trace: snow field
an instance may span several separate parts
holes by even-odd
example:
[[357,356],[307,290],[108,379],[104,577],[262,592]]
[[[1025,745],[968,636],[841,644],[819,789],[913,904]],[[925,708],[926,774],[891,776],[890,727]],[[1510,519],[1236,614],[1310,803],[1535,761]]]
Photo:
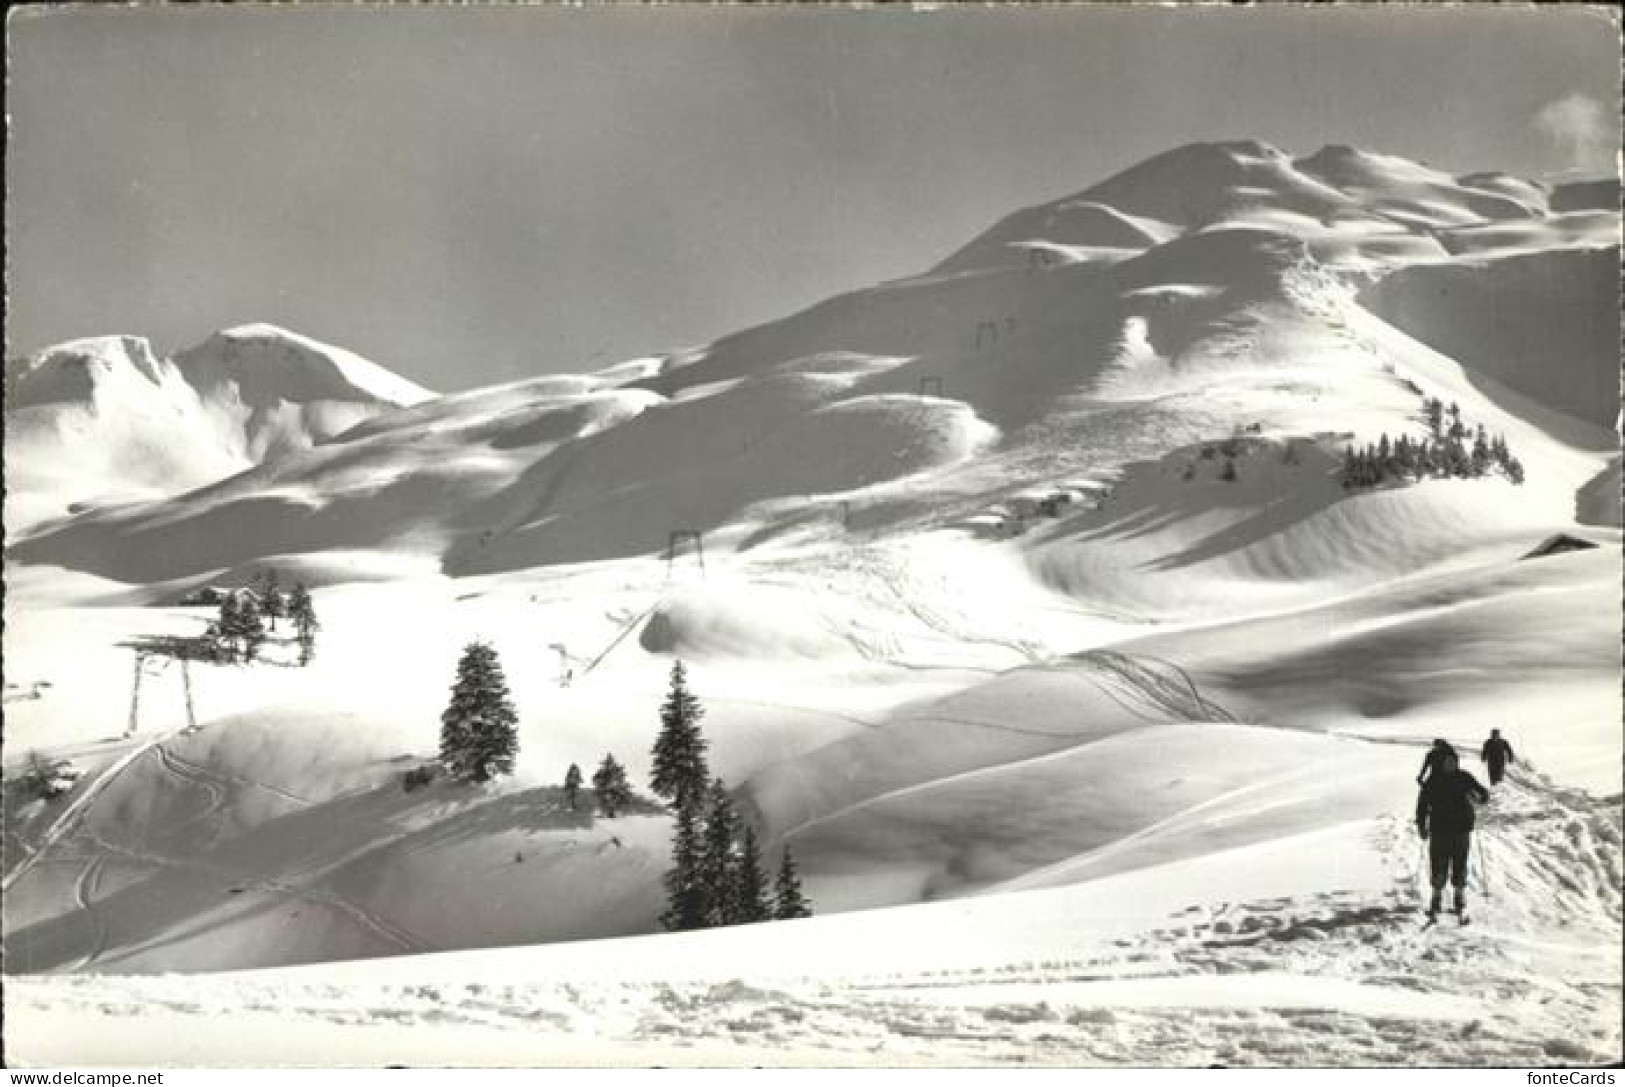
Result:
[[[1080,194],[1009,216],[925,275],[854,292],[695,350],[435,399],[354,355],[261,325],[232,330],[168,361],[134,338],[89,340],[8,365],[5,833],[7,1015],[30,1063],[216,1062],[810,1064],[1537,1064],[1618,1060],[1620,910],[1619,595],[1616,306],[1598,307],[1616,214],[1566,209],[1575,195],[1496,174],[1462,177],[1344,147],[1296,160],[1262,143],[1182,147]],[[612,751],[641,789],[672,659],[688,662],[712,761],[761,832],[770,862],[789,843],[819,916],[801,922],[657,935],[670,820],[651,804],[611,820],[568,809],[559,783]],[[1410,785],[1428,739],[1443,735],[1471,756],[1491,726],[1508,733],[1521,758],[1482,818],[1468,929],[1414,924],[1425,889]],[[312,666],[298,668],[284,629],[255,666],[146,661],[135,701],[137,646],[200,632],[211,612],[176,602],[200,584],[241,584],[267,565],[313,586],[323,627]],[[1422,399],[1437,396],[1507,440],[1529,471],[1522,488],[1495,477],[1344,492],[1336,476],[1344,445],[1422,432]],[[521,721],[517,772],[486,788],[402,782],[432,756],[458,652],[476,638],[498,650]],[[85,775],[57,802],[30,797],[18,782],[30,750],[71,760]],[[1594,550],[1522,560],[1557,532],[1586,538]]]

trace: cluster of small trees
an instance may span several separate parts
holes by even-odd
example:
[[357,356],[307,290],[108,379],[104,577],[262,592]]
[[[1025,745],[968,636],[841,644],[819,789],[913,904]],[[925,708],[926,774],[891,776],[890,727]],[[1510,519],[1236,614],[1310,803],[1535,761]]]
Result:
[[[598,814],[606,818],[614,818],[629,808],[634,797],[625,769],[610,753],[605,755],[591,779]],[[579,766],[572,762],[562,783],[567,808],[573,813],[579,810],[579,794],[584,779]]]
[[310,593],[303,583],[297,583],[291,591],[281,590],[275,570],[267,570],[258,577],[252,590],[228,591],[220,601],[217,619],[210,627],[208,638],[217,656],[228,661],[255,661],[270,633],[275,632],[277,620],[287,617],[293,624],[300,651],[299,664],[307,666],[314,657],[316,633],[320,628]]
[[[467,644],[459,661],[448,707],[441,714],[439,765],[453,781],[478,784],[512,773],[519,746],[516,713],[496,650],[483,641]],[[606,754],[592,778],[599,814],[611,819],[627,809],[634,797],[624,768],[611,754]],[[579,766],[571,763],[562,786],[569,810],[577,811],[583,776]]]
[[1424,416],[1430,436],[1414,440],[1404,435],[1393,441],[1384,432],[1377,442],[1361,447],[1349,447],[1345,454],[1341,477],[1344,488],[1351,489],[1376,486],[1390,479],[1409,481],[1431,478],[1481,478],[1497,468],[1514,484],[1522,485],[1525,470],[1500,435],[1491,436],[1481,424],[1471,432],[1461,418],[1459,406],[1453,403],[1446,407],[1436,397],[1424,401]]
[[677,807],[672,852],[673,866],[664,877],[668,906],[659,919],[667,930],[678,931],[811,916],[811,906],[803,894],[793,855],[786,845],[771,893],[756,832],[738,815],[723,779],[714,777],[701,802],[687,807]]
[[268,635],[267,627],[260,607],[252,593],[230,592],[220,602],[218,616],[211,630],[212,641],[217,654],[227,661],[255,660]]
[[[668,696],[660,710],[661,728],[653,750],[651,790],[668,802],[676,817],[671,869],[664,880],[669,902],[660,922],[671,931],[810,916],[810,905],[802,892],[793,857],[787,847],[770,893],[756,832],[739,817],[724,781],[710,776],[705,753],[708,745],[698,726],[704,710],[687,687],[684,667],[680,661],[673,665]],[[478,784],[512,772],[518,749],[517,718],[495,649],[481,641],[465,646],[449,703],[441,718],[440,765],[454,781]],[[634,798],[624,767],[608,753],[591,779],[599,814],[611,819],[627,809]],[[579,765],[570,764],[563,781],[565,803],[576,812],[584,776]]]
[[669,803],[677,819],[672,849],[673,866],[666,875],[667,907],[660,919],[663,926],[674,931],[811,916],[810,904],[803,895],[791,851],[785,847],[774,888],[770,896],[758,841],[753,828],[740,818],[723,779],[710,776],[705,753],[708,745],[698,725],[704,709],[686,686],[686,671],[680,661],[673,664],[668,695],[660,710],[662,726],[652,753],[651,790]]

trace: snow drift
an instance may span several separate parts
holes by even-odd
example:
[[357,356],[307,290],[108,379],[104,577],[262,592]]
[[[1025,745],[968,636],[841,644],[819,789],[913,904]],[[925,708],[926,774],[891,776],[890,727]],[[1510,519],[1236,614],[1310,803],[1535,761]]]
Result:
[[[1601,191],[1483,172],[1460,176],[1348,146],[1301,157],[1249,140],[1177,148],[1082,191],[1005,216],[932,267],[673,354],[436,398],[349,353],[259,325],[233,330],[167,360],[130,337],[81,341],[8,365],[5,846],[7,969],[7,1014],[28,1029],[30,1060],[156,1059],[158,1051],[242,1060],[262,1041],[191,1029],[205,1009],[247,1029],[294,1009],[279,1062],[339,1045],[362,1061],[440,1042],[439,1061],[580,1059],[592,1041],[661,1063],[1041,1060],[1059,1063],[1584,1063],[1618,1058],[1620,898],[1617,211]],[[612,820],[560,785],[613,753],[641,792],[672,658],[688,661],[711,759],[774,860],[793,849],[818,918],[681,935],[657,934],[672,819],[646,799]],[[1421,935],[1407,922],[1426,883],[1408,821],[1420,748],[1437,735],[1471,753],[1490,726],[1509,733],[1520,759],[1483,816],[1469,930]],[[434,758],[453,661],[476,638],[500,652],[522,724],[515,775],[485,788],[406,778]],[[152,653],[202,632],[211,611],[179,604],[199,585],[242,583],[267,566],[312,585],[322,624],[315,659],[302,668],[284,629],[252,667]],[[1428,437],[1432,398],[1505,440],[1525,471],[1344,486],[1344,461],[1364,444]],[[81,772],[61,797],[29,786],[31,751]],[[1591,547],[1525,558],[1559,535]],[[178,986],[168,971],[225,971]]]

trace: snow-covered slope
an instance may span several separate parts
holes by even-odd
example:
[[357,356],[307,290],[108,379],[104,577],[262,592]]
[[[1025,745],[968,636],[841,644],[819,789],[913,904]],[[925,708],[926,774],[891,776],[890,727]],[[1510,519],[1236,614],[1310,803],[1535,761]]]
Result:
[[248,460],[230,450],[189,384],[171,361],[157,358],[146,340],[134,337],[102,337],[69,343],[7,362],[5,431],[6,493],[5,521],[9,536],[37,522],[105,501],[155,497],[196,486],[244,469]]
[[[5,916],[8,970],[77,976],[12,979],[6,1011],[32,1028],[29,1061],[302,1058],[336,1044],[365,1062],[604,1059],[603,1044],[632,1062],[1213,1063],[1540,1063],[1618,1058],[1620,859],[1617,213],[1585,191],[1487,172],[1462,176],[1344,146],[1301,157],[1240,140],[1179,148],[1073,195],[1012,213],[920,275],[858,290],[694,350],[435,398],[340,350],[253,325],[163,361],[135,341],[90,341],[8,374],[8,450],[95,449],[82,474],[64,456],[30,456],[24,492],[45,517],[92,482],[146,497],[41,522],[7,550]],[[819,918],[737,931],[657,936],[671,819],[650,802],[614,819],[567,808],[560,782],[613,753],[641,792],[672,659],[688,661],[712,761],[775,859],[793,848]],[[1408,919],[1424,881],[1408,822],[1422,746],[1437,735],[1472,753],[1492,726],[1510,735],[1520,760],[1486,812],[1470,931],[1418,933]],[[313,585],[322,626],[315,661],[299,668],[286,629],[254,667],[134,656],[201,631],[209,610],[176,606],[198,584],[242,582],[266,565]],[[458,650],[478,637],[499,651],[522,722],[517,772],[496,785],[405,788],[404,773],[431,759]],[[1425,436],[1430,397],[1505,439],[1525,471],[1346,489],[1339,471],[1352,445]],[[35,748],[85,772],[65,797],[32,796],[21,774]],[[298,1018],[277,1050],[246,1036],[267,1006]],[[132,1015],[163,1029],[108,1041],[84,1025]],[[218,1046],[191,1029],[195,1005],[235,1016]],[[187,988],[151,974],[237,970]],[[1554,539],[1578,550],[1525,558]]]
[[[322,448],[277,458],[275,466],[160,505],[104,511],[58,527],[17,554],[131,580],[213,576],[259,557],[341,547],[401,547],[461,574],[656,552],[675,530],[719,531],[745,546],[839,510],[876,530],[974,516],[1010,488],[1109,476],[1127,461],[1166,458],[1244,425],[1277,434],[1416,432],[1422,395],[1445,395],[1486,426],[1522,426],[1521,459],[1539,463],[1529,489],[1573,491],[1601,470],[1612,441],[1598,405],[1615,385],[1611,251],[1577,248],[1564,216],[1543,219],[1538,190],[1491,178],[1467,185],[1395,159],[1334,148],[1300,162],[1250,144],[1184,148],[1067,200],[1019,213],[927,275],[854,293],[654,366],[605,377],[544,379],[369,423],[344,450]],[[213,341],[179,363],[220,376],[204,398],[237,420],[249,455],[280,449],[291,418],[298,434],[335,410],[324,381],[368,389],[385,384],[355,363],[267,347],[252,329]],[[1451,257],[1436,237],[1492,214],[1522,231],[1498,242],[1500,257]],[[310,394],[269,414],[244,372],[294,371]],[[1360,300],[1449,357],[1443,358],[1355,307],[1352,290],[1380,275]],[[1037,241],[1054,254],[1106,242],[1090,259],[1026,260]],[[1504,395],[1510,388],[1561,413],[1536,419]],[[1483,285],[1434,301],[1438,278]],[[1199,201],[1176,216],[1163,190]],[[1136,209],[1113,218],[1104,200],[1116,196]],[[1581,241],[1606,239],[1606,224],[1592,224]],[[1408,256],[1396,236],[1429,247]],[[217,531],[240,520],[255,531]]]
[[202,344],[175,355],[174,363],[209,408],[228,421],[234,441],[240,441],[243,454],[254,463],[273,460],[320,442],[390,408],[416,405],[432,398],[431,393],[350,352],[266,325],[248,325],[217,333]]
[[1612,426],[1620,411],[1619,352],[1620,253],[1617,220],[1613,220],[1608,246],[1582,249],[1555,248],[1530,252],[1526,245],[1505,256],[1470,254],[1470,259],[1417,265],[1396,271],[1362,293],[1361,302],[1374,313],[1447,355],[1470,362],[1468,374],[1491,378],[1551,408],[1604,427]]
[[130,336],[83,339],[8,361],[6,375],[7,528],[11,534],[46,519],[113,502],[160,498],[207,484],[322,441],[378,413],[430,399],[430,393],[349,352],[267,325],[252,325],[219,332],[204,343],[169,358],[158,358],[147,340]]

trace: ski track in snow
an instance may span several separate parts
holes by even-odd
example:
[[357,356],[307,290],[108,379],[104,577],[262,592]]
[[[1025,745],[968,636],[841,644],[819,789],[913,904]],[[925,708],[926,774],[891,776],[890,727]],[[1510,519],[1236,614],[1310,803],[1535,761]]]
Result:
[[260,780],[222,772],[189,761],[163,745],[159,745],[158,750],[165,767],[176,775],[216,795],[222,786],[228,787],[234,785],[257,789],[304,807],[310,807],[316,802]]
[[211,819],[220,812],[227,802],[227,789],[210,775],[194,764],[179,759],[162,742],[152,746],[165,770],[185,784],[203,791],[207,798],[205,809],[178,825],[177,829],[183,829]]
[[[1102,691],[1136,716],[1154,722],[1170,719],[1197,722],[1215,722],[1238,723],[1235,717],[1218,705],[1202,697],[1188,676],[1176,683],[1141,663],[1132,656],[1116,651],[1094,650],[1082,656],[1079,661],[1091,667],[1092,676]],[[1118,695],[1124,695],[1153,712],[1149,716],[1137,711]]]
[[105,947],[108,936],[106,923],[95,908],[93,900],[100,874],[106,859],[106,854],[95,854],[87,861],[75,883],[74,894],[77,906],[89,920],[92,934],[83,957],[73,969],[82,969],[92,964],[101,954]]
[[[258,892],[329,908],[380,939],[398,954],[411,954],[431,950],[423,941],[388,919],[341,896],[283,879],[271,879],[239,872],[194,858],[182,860],[155,853],[135,850],[87,833],[86,838],[97,848],[147,866],[203,873],[234,890]],[[292,875],[315,877],[332,868],[332,864],[322,864]]]
[[7,891],[35,865],[82,820],[85,812],[122,772],[152,749],[171,737],[174,733],[164,733],[150,738],[137,745],[96,776],[64,809],[40,835],[27,854],[0,882],[0,891]]
[[[185,785],[202,791],[207,799],[204,809],[176,826],[181,830],[216,818],[227,804],[231,785],[262,789],[278,797],[308,807],[312,801],[254,779],[221,774],[180,757],[165,745],[174,735],[164,735],[143,744],[95,780],[76,805],[62,813],[34,849],[8,878],[8,885],[25,874],[27,869],[46,860],[43,854],[69,841],[82,839],[93,848],[74,886],[74,906],[87,918],[90,934],[86,951],[70,970],[84,969],[98,960],[106,949],[107,926],[94,904],[95,888],[107,856],[119,855],[147,866],[206,872],[226,884],[294,899],[331,909],[382,941],[393,953],[410,954],[429,950],[423,941],[388,919],[338,895],[276,879],[266,879],[228,871],[194,857],[183,860],[113,844],[83,826],[84,816],[115,776],[150,752],[156,754],[162,767]],[[337,866],[325,861],[288,875],[315,878]],[[50,861],[82,861],[78,855],[50,857]]]
[[[1600,940],[1618,940],[1620,920],[1618,804],[1552,786],[1542,775],[1520,766],[1496,790],[1475,837],[1469,928],[1447,917],[1430,929],[1420,924],[1426,888],[1425,857],[1405,812],[1372,824],[1393,885],[1377,896],[1349,891],[1190,908],[1157,928],[1097,944],[1082,956],[903,976],[786,979],[773,981],[378,985],[282,984],[234,974],[231,995],[240,1011],[359,1029],[389,1025],[445,1031],[451,1047],[460,1029],[513,1036],[528,1046],[578,1047],[585,1036],[613,1051],[653,1046],[706,1063],[819,1062],[845,1064],[1261,1065],[1351,1063],[1371,1066],[1530,1065],[1599,1062],[1619,1052],[1619,964],[1593,954]],[[26,981],[25,999],[52,1006],[84,1001],[115,1017],[124,1003],[199,1018],[221,1014],[216,1002],[176,991],[177,980],[104,977],[95,989],[73,977]],[[271,881],[251,885],[330,906],[407,951],[415,942],[396,926],[339,898]],[[77,894],[88,913],[100,859],[94,856],[81,873]],[[1216,978],[1231,992],[1264,994],[1244,1003],[1213,998]],[[1149,1000],[1114,999],[1139,985],[1161,994]],[[1531,954],[1561,969],[1530,969]]]

